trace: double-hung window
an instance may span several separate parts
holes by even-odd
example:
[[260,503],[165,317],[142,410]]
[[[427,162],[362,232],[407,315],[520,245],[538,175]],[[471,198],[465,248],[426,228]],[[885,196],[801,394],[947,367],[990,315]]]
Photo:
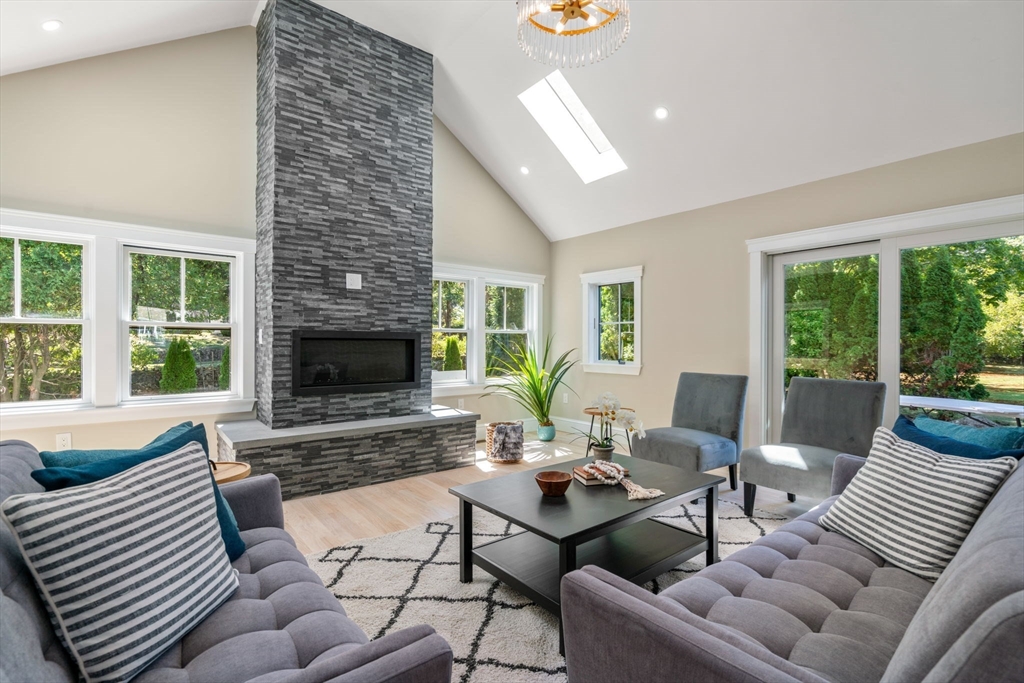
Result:
[[585,274],[581,275],[582,290],[584,371],[626,374],[639,374],[641,368],[640,357],[641,289],[642,267],[635,267]]
[[124,250],[125,300],[121,306],[126,311],[123,362],[123,396],[133,399],[145,397],[233,391],[231,353],[237,316],[232,309],[232,257],[131,247]]
[[254,401],[255,301],[255,240],[0,209],[0,416],[18,415],[18,427],[29,428],[178,416],[187,418],[250,412]]
[[87,321],[85,315],[83,266],[84,244],[15,237],[0,237],[0,403],[35,402],[69,402],[83,400],[83,359],[88,353]]
[[504,368],[510,354],[525,350],[530,342],[528,324],[528,291],[526,287],[489,284],[485,285],[485,365],[487,377],[496,377],[506,374]]
[[432,383],[436,394],[449,395],[478,391],[489,381],[498,381],[504,373],[501,361],[517,351],[540,341],[541,299],[544,277],[535,275],[452,265],[436,264],[433,284],[432,333]]

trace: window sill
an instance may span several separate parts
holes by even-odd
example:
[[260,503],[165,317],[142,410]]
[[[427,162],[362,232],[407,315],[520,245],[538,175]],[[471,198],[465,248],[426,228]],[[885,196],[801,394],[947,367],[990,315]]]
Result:
[[98,407],[88,404],[53,406],[4,406],[0,413],[6,420],[16,421],[17,429],[26,429],[87,424],[96,424],[155,419],[218,416],[251,413],[255,403],[255,399],[231,398],[218,398],[214,400],[184,399]]
[[642,364],[631,363],[627,364],[607,363],[586,363],[582,364],[583,372],[592,373],[614,374],[631,375],[639,375],[642,368]]
[[482,395],[488,386],[484,384],[454,383],[432,383],[431,389],[433,397],[449,397],[454,396],[477,395]]

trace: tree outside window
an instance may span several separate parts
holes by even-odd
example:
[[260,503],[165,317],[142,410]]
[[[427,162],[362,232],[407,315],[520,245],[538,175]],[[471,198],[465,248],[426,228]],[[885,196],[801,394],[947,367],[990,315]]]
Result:
[[521,287],[494,285],[486,285],[485,294],[485,354],[486,376],[497,377],[506,373],[501,369],[510,359],[509,353],[527,349],[528,344],[527,303],[527,288]]
[[466,380],[467,346],[468,335],[466,317],[466,304],[467,286],[466,282],[447,280],[432,280],[432,318],[431,365],[437,380]]
[[83,245],[5,237],[0,239],[0,402],[11,403],[26,401],[70,400],[82,398],[82,376],[83,312],[82,297]]
[[1024,237],[1019,236],[902,250],[901,256],[901,333],[900,372],[901,392],[905,395],[952,398],[1024,405]]
[[598,339],[599,349],[598,360],[628,363],[635,360],[635,330],[634,285],[633,281],[613,284],[606,284],[598,286]]

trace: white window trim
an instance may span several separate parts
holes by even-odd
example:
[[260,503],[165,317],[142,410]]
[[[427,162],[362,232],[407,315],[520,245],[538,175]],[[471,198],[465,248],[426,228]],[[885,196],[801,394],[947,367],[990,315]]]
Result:
[[[83,256],[83,318],[88,327],[83,329],[83,346],[92,350],[87,356],[83,348],[83,401],[8,404],[0,407],[0,416],[18,416],[18,428],[33,428],[57,425],[98,423],[177,416],[220,415],[251,412],[255,399],[255,240],[66,216],[0,208],[0,235],[87,244]],[[236,272],[232,284],[233,309],[238,313],[238,342],[232,349],[232,369],[239,381],[231,394],[168,397],[162,400],[126,402],[121,383],[122,350],[127,341],[122,336],[123,252],[127,246],[228,256],[234,259]]]
[[[636,266],[581,274],[582,348],[583,372],[612,374],[639,375],[642,369],[642,286],[643,266]],[[598,339],[597,324],[599,302],[598,290],[601,285],[617,284],[631,281],[634,286],[634,361],[625,363],[597,360]]]
[[535,343],[543,340],[543,288],[546,278],[542,275],[435,262],[433,270],[433,279],[466,282],[467,377],[463,381],[431,381],[433,397],[443,397],[481,394],[491,385],[500,383],[500,379],[486,377],[485,361],[486,349],[485,341],[486,285],[527,287],[527,323],[530,342]]
[[[897,297],[885,296],[884,291],[899,291],[899,253],[901,249],[938,244],[1019,235],[1024,217],[1024,194],[1007,197],[748,240],[749,270],[749,371],[748,412],[747,443],[762,444],[770,441],[771,339],[771,288],[773,255],[872,241],[879,243],[880,262],[879,279],[879,350],[885,345],[898,344],[900,305]],[[884,423],[893,424],[899,411],[899,391],[887,392]],[[899,369],[879,359],[879,380],[899,386]]]

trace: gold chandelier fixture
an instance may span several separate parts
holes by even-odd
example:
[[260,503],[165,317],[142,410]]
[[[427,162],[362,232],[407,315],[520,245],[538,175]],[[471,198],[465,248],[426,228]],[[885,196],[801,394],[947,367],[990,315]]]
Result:
[[625,42],[629,32],[629,13],[628,0],[565,0],[561,2],[549,2],[545,0],[518,0],[518,43],[525,53],[537,61],[560,68],[583,66],[598,62],[612,54]]

